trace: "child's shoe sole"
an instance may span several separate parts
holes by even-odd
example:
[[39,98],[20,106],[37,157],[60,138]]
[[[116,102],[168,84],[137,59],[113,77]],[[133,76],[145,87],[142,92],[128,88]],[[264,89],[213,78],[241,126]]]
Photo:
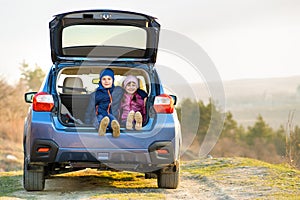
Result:
[[134,117],[135,119],[136,124],[135,125],[135,129],[137,130],[141,130],[142,128],[142,119],[143,121],[142,116],[140,112],[136,112]]
[[133,125],[134,115],[134,111],[130,111],[128,114],[126,124],[126,129],[131,130],[133,129]]
[[110,120],[107,116],[103,118],[100,123],[98,131],[99,136],[104,136],[106,132],[107,127],[109,123]]
[[111,125],[113,131],[112,136],[116,138],[120,136],[120,126],[117,120],[112,120]]

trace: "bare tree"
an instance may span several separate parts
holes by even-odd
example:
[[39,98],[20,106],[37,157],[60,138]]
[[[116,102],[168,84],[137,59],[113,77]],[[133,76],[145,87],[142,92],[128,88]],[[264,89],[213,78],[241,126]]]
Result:
[[10,94],[12,87],[6,83],[6,81],[1,75],[0,80],[0,92],[1,90],[0,95],[0,101],[1,101]]
[[295,110],[290,110],[292,111],[289,111],[288,119],[286,127],[286,158],[288,163],[292,166],[294,166],[294,158],[293,143],[295,135],[294,132],[294,127],[293,122]]

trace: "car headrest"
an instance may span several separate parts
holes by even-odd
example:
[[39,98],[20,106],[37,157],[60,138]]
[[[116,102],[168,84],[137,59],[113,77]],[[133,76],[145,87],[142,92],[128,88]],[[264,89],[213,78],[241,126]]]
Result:
[[[63,93],[76,93],[80,94],[81,92],[78,88],[83,88],[83,83],[81,79],[82,78],[76,77],[66,77],[63,82]],[[72,89],[73,88],[75,89]],[[77,87],[77,90],[76,89]]]

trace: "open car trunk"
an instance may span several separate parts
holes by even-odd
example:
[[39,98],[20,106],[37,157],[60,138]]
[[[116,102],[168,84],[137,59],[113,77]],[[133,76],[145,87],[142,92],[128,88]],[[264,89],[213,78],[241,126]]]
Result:
[[[145,69],[132,68],[128,68],[123,66],[89,66],[72,67],[68,66],[61,69],[58,74],[56,84],[56,89],[59,101],[59,118],[61,122],[64,126],[92,126],[92,124],[85,124],[85,116],[90,99],[94,92],[98,88],[99,78],[100,73],[104,68],[109,67],[114,70],[115,76],[115,80],[114,85],[117,87],[122,87],[123,80],[125,79],[127,75],[133,75],[137,77],[139,81],[139,88],[145,91],[148,95],[147,100],[151,101],[150,100],[149,95],[151,90],[151,86],[149,78],[148,73]],[[147,103],[146,108],[150,106],[150,103]],[[148,120],[148,113],[146,118]]]
[[52,59],[53,63],[63,61],[86,60],[122,60],[126,59],[137,60],[150,63],[155,63],[159,39],[160,25],[155,19],[156,18],[144,14],[125,11],[109,10],[87,10],[83,11],[77,11],[56,15],[54,19],[49,23],[51,51]]

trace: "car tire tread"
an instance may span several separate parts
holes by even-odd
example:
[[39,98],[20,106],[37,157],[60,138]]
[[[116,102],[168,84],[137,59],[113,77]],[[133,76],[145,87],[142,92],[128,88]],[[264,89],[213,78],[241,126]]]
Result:
[[159,188],[176,189],[178,187],[179,183],[179,171],[175,171],[177,172],[161,173],[159,173],[157,177],[157,183]]
[[44,167],[42,166],[41,165],[40,170],[37,171],[33,170],[28,170],[28,165],[26,161],[24,161],[24,165],[23,180],[23,185],[25,190],[30,191],[40,191],[44,190],[45,182]]

